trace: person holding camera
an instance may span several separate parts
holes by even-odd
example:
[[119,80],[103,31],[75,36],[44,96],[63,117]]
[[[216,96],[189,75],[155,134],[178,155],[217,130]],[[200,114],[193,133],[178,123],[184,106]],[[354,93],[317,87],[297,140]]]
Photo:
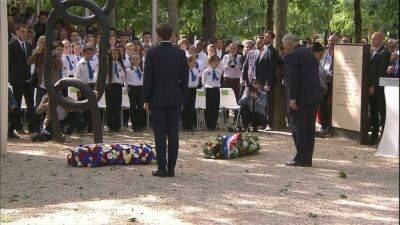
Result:
[[222,68],[224,73],[223,86],[223,87],[228,88],[232,88],[235,94],[236,100],[240,99],[239,98],[240,84],[241,71],[242,67],[241,59],[241,55],[238,54],[238,47],[236,43],[232,43],[228,46],[229,54],[224,55],[224,56],[222,60]]
[[[36,103],[35,108],[37,108],[43,97],[47,92],[46,88],[44,84],[44,64],[45,42],[45,36],[40,36],[37,43],[37,46],[30,57],[28,57],[27,61],[28,65],[34,65],[34,71],[31,78],[33,86],[37,88],[35,100]],[[56,51],[52,52],[53,61],[53,65],[51,75],[51,80],[53,84],[59,80],[59,70],[62,68],[61,53]],[[36,121],[34,131],[39,133],[41,124],[43,124],[43,120],[44,118],[40,115],[36,115]]]
[[257,132],[259,126],[265,126],[267,122],[267,118],[265,108],[267,104],[267,96],[265,92],[261,91],[261,85],[260,81],[256,80],[251,80],[251,86],[246,89],[242,97],[239,101],[239,105],[241,106],[241,115],[245,131],[249,131],[249,124],[252,123],[253,131]]

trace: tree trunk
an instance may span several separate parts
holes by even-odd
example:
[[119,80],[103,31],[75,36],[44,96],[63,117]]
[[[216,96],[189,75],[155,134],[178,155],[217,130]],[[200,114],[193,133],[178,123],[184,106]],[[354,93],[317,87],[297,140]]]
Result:
[[217,24],[216,10],[217,6],[217,1],[215,0],[203,0],[203,15],[202,19],[203,37],[204,40],[207,41],[211,39],[215,39],[216,28]]
[[355,33],[355,43],[360,43],[361,39],[362,29],[362,25],[361,8],[361,0],[354,0],[354,15]]
[[116,23],[116,8],[114,7],[111,11],[109,15],[107,16],[109,16],[112,28],[116,28],[117,24]]
[[27,7],[27,1],[25,0],[21,0],[20,2],[20,6],[21,14],[25,14],[25,11]]
[[[283,68],[278,68],[277,71],[276,83],[274,93],[274,104],[273,111],[272,129],[276,130],[281,129],[286,127],[286,110],[287,112],[286,93],[285,88],[282,84],[283,72]],[[288,4],[288,0],[275,0],[274,33],[276,34],[274,46],[281,54],[280,49],[282,46],[282,41],[283,37],[286,33],[287,18]]]
[[273,8],[274,4],[274,0],[267,0],[267,15],[266,26],[266,30],[272,31],[274,27]]
[[173,27],[174,32],[179,32],[178,12],[178,0],[167,0],[167,7],[169,24]]

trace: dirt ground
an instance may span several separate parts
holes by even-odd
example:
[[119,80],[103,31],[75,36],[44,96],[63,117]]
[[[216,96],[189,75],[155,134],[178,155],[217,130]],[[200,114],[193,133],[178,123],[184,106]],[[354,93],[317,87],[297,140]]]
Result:
[[[81,137],[73,136],[73,141],[63,145],[52,142],[46,143],[31,143],[26,135],[22,140],[9,142],[7,151],[1,151],[1,224],[129,224],[160,224],[164,225],[197,224],[256,224],[399,224],[399,159],[380,158],[374,156],[376,149],[359,145],[355,141],[339,138],[317,139],[314,157],[314,168],[296,168],[286,167],[282,164],[293,156],[294,148],[291,137],[284,133],[259,133],[263,150],[258,155],[228,161],[218,160],[207,160],[202,157],[202,145],[210,136],[224,133],[220,131],[213,133],[200,132],[192,133],[181,133],[180,150],[175,178],[155,178],[150,175],[156,165],[142,166],[119,166],[96,168],[76,168],[68,166],[66,160],[68,147],[83,143],[91,143],[91,134]],[[109,143],[114,142],[136,143],[143,142],[152,143],[152,136],[147,134],[133,134],[125,130],[122,134],[115,135],[106,134],[105,141]],[[347,178],[339,178],[340,170],[347,174]]]

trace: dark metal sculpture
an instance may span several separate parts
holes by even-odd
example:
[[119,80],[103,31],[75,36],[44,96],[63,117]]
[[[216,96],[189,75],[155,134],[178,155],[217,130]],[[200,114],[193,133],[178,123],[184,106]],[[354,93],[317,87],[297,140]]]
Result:
[[[111,27],[111,22],[107,16],[115,6],[115,0],[107,0],[105,5],[102,10],[95,2],[87,0],[51,0],[54,7],[49,14],[46,29],[45,62],[44,83],[47,89],[50,101],[49,102],[51,123],[54,135],[56,141],[63,142],[63,138],[58,120],[57,109],[57,104],[65,109],[71,111],[79,111],[91,109],[93,132],[94,143],[103,143],[102,130],[102,124],[99,113],[97,102],[102,96],[104,92],[107,73],[107,54],[109,47],[109,34]],[[82,25],[89,25],[96,21],[100,21],[102,34],[99,49],[99,66],[96,86],[97,96],[93,90],[85,83],[78,79],[72,78],[64,78],[60,80],[53,85],[51,81],[53,40],[56,21],[58,17],[71,24]],[[75,87],[87,98],[82,101],[77,101],[68,99],[61,95],[59,90],[69,87]],[[67,10],[74,6],[79,6],[90,9],[95,15],[84,17],[71,14]]]

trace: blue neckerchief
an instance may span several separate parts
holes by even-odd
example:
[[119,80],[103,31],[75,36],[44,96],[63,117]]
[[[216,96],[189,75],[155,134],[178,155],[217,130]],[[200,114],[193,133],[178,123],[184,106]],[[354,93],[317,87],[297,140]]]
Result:
[[138,68],[136,68],[135,72],[140,80],[141,80],[142,75],[140,69]]
[[117,78],[119,78],[118,70],[117,65],[117,64],[118,63],[114,62],[114,70],[116,71],[114,71]]
[[196,80],[196,77],[193,71],[193,69],[190,70],[192,81],[193,82],[197,81]]
[[72,71],[73,69],[73,67],[70,59],[68,55],[66,55],[66,58],[69,64],[69,70]]
[[216,72],[214,68],[213,70],[212,77],[214,82],[215,80],[218,81],[219,79],[216,74]]
[[90,62],[87,62],[88,67],[89,79],[92,80],[94,76],[93,75],[93,70],[90,64]]

